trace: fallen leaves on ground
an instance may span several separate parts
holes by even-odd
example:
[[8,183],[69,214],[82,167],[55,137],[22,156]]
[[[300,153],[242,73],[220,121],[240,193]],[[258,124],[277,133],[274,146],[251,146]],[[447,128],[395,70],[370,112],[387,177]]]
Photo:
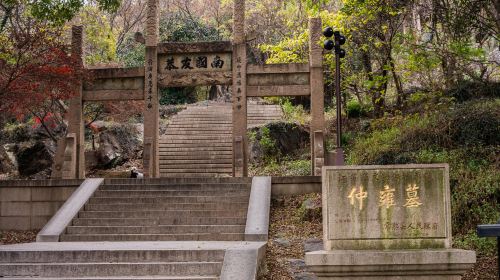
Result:
[[12,231],[0,231],[0,245],[14,244],[25,243],[35,242],[36,240],[36,236],[38,232],[38,230],[16,231],[10,230]]

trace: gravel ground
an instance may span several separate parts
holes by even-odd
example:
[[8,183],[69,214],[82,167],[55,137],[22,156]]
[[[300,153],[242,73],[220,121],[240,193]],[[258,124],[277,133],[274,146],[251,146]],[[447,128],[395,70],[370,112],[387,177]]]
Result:
[[36,240],[36,236],[38,232],[38,230],[32,230],[28,231],[0,231],[0,245],[14,244],[25,243],[35,242]]
[[[320,194],[314,195],[304,195],[284,197],[277,199],[273,199],[271,207],[270,228],[268,245],[266,255],[266,270],[259,280],[282,280],[315,279],[306,273],[306,269],[303,263],[298,260],[303,260],[304,256],[304,242],[308,239],[313,238],[318,239],[322,239],[322,222],[320,218],[305,222],[301,221],[299,208],[304,200],[311,198],[315,200],[320,199]],[[497,279],[497,257],[478,257],[476,265],[463,276],[462,280],[492,280]]]

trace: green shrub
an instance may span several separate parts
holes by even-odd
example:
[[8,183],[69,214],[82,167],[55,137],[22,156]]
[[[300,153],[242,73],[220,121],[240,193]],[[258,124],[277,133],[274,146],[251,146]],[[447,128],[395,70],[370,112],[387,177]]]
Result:
[[462,81],[453,88],[447,91],[446,94],[454,98],[460,102],[464,102],[473,99],[488,97],[493,98],[500,98],[500,82],[488,82],[466,81]]
[[356,100],[353,99],[353,100],[348,101],[347,104],[346,108],[347,116],[350,118],[356,118],[361,117],[362,113],[362,107],[360,103]]

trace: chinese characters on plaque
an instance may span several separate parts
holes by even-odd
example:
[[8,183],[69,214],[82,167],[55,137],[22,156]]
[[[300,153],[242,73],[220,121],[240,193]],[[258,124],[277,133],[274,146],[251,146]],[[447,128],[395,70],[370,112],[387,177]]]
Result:
[[353,167],[327,167],[324,174],[323,188],[324,202],[326,206],[326,220],[327,228],[326,232],[332,248],[348,247],[355,244],[362,244],[362,240],[366,240],[370,246],[378,242],[386,244],[392,244],[382,240],[416,239],[421,240],[445,240],[449,232],[449,199],[446,199],[449,189],[443,168],[402,168],[382,166]]
[[160,73],[179,72],[183,72],[226,71],[231,70],[231,56],[229,53],[211,54],[206,54],[201,53],[197,54],[184,54],[162,55],[159,58],[159,69]]

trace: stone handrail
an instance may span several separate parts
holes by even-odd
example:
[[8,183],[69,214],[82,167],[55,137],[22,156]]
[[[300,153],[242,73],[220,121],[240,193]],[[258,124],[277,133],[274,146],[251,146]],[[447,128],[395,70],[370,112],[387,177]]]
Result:
[[268,236],[271,196],[271,177],[253,177],[250,197],[249,201],[245,231],[245,241],[267,241]]
[[81,209],[82,209],[89,199],[103,182],[105,180],[101,178],[93,178],[91,179],[86,179],[73,193],[66,201],[63,205],[38,234],[36,240],[38,242],[58,242],[61,234],[63,234],[66,228],[76,216]]

